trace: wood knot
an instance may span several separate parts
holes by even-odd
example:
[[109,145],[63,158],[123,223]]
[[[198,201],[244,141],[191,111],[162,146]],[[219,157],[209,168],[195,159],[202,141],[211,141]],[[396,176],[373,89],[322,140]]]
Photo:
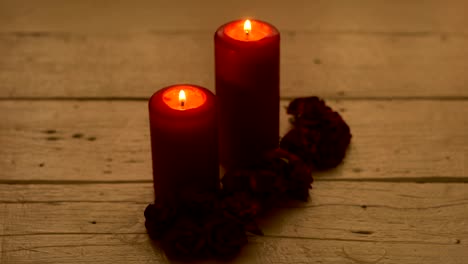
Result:
[[48,129],[50,130],[44,130],[43,133],[48,134],[53,134],[57,133],[57,131],[53,129]]
[[80,133],[76,133],[71,136],[74,138],[82,138],[83,136],[84,135]]
[[352,230],[349,232],[353,233],[366,235],[370,235],[374,233],[373,231],[359,230]]
[[62,139],[62,138],[54,136],[49,136],[51,137],[47,137],[46,140],[51,141],[57,141],[61,139]]

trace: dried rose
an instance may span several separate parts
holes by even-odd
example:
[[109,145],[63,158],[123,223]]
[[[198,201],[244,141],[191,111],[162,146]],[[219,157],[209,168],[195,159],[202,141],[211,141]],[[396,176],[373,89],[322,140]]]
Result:
[[250,178],[250,187],[253,192],[257,194],[264,195],[268,195],[272,193],[281,193],[281,190],[278,189],[282,187],[281,184],[281,180],[280,176],[276,171],[267,169],[260,169],[255,171],[252,175],[254,176]]
[[298,98],[292,101],[288,107],[288,113],[294,115],[294,121],[293,123],[295,127],[284,136],[280,143],[280,147],[285,149],[303,158],[306,163],[320,169],[325,169],[335,167],[341,162],[345,155],[346,150],[351,140],[351,136],[349,127],[339,114],[326,105],[325,102],[317,97],[309,97],[305,98]]
[[309,191],[312,187],[313,179],[310,168],[301,160],[294,160],[290,162],[292,169],[290,173],[290,179],[288,189],[288,193],[291,198],[307,201],[309,195]]
[[336,167],[342,161],[344,157],[351,138],[349,127],[344,122],[339,124],[335,124],[335,127],[325,126],[313,129],[301,128],[294,128],[285,135],[281,141],[280,147],[285,149],[303,158],[306,163],[313,166],[318,169],[324,169]]
[[260,205],[258,201],[245,192],[240,193],[236,193],[232,195],[227,196],[221,201],[220,206],[222,210],[236,218],[242,219],[245,218],[253,219],[258,213],[260,208]]
[[309,167],[297,156],[283,149],[278,148],[265,154],[264,158],[250,170],[239,170],[227,173],[223,179],[223,185],[228,193],[245,192],[260,200],[262,210],[272,207],[276,200],[283,198],[286,193],[286,197],[303,200],[307,200],[308,195],[308,191],[311,187],[313,180]]
[[275,160],[278,159],[283,160],[287,166],[288,163],[289,164],[290,161],[295,161],[300,160],[300,158],[292,153],[280,148],[276,148],[278,149],[275,149],[266,153],[265,154],[265,160],[270,162]]
[[226,173],[222,180],[223,184],[223,190],[228,193],[245,192],[249,192],[258,196],[267,196],[272,193],[282,193],[285,191],[284,186],[284,175],[289,173],[287,164],[279,158],[271,158],[267,156],[260,159],[248,169],[233,170]]
[[296,118],[302,118],[311,120],[315,120],[320,119],[328,113],[334,111],[328,106],[327,106],[323,100],[315,96],[309,97],[297,98],[290,102],[287,108],[287,113],[294,116]]
[[230,218],[234,220],[243,225],[245,230],[248,232],[259,235],[264,235],[260,229],[255,222],[255,218],[259,212],[261,208],[260,202],[252,197],[248,193],[242,192],[244,193],[236,193],[223,198],[220,203],[220,209],[225,217]]
[[215,209],[217,202],[217,194],[213,192],[187,192],[182,195],[182,197],[179,210],[185,212],[183,213],[193,216],[191,217],[196,217],[211,213]]
[[277,149],[266,154],[266,160],[269,160],[271,164],[278,168],[277,171],[281,171],[284,178],[285,191],[288,195],[289,198],[304,200],[307,200],[313,179],[310,168],[303,162],[301,158],[283,149]]
[[202,227],[198,225],[191,218],[179,218],[169,230],[164,235],[161,241],[161,245],[168,257],[175,259],[195,259],[206,255],[206,247],[207,243],[206,236]]
[[277,195],[285,192],[283,181],[283,177],[277,172],[265,166],[258,166],[254,169],[246,170],[239,170],[228,173],[223,177],[223,186],[225,193],[232,194],[239,192],[247,192],[257,199],[263,200],[267,200],[280,195]]
[[177,212],[176,207],[172,206],[164,205],[157,201],[153,204],[149,204],[144,211],[144,215],[146,219],[145,224],[148,233],[152,239],[159,239],[164,233],[166,231],[170,228],[176,216]]
[[246,191],[250,190],[250,182],[251,174],[254,172],[247,170],[231,170],[233,171],[228,171],[223,177],[221,181],[222,182],[223,190],[224,193],[233,193]]
[[211,251],[213,255],[222,258],[226,259],[231,258],[238,254],[243,246],[247,243],[247,237],[244,229],[242,225],[236,221],[218,214],[213,214],[208,220],[205,225],[206,232],[208,233],[208,244]]

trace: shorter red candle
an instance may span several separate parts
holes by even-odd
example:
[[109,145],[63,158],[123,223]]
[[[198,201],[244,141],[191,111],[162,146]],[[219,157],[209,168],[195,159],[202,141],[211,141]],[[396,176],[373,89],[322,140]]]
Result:
[[219,174],[215,95],[205,88],[193,85],[174,85],[165,88],[153,94],[148,104],[149,108],[154,188],[156,198],[163,202],[170,203],[179,201],[184,194],[196,192],[213,192],[219,189]]

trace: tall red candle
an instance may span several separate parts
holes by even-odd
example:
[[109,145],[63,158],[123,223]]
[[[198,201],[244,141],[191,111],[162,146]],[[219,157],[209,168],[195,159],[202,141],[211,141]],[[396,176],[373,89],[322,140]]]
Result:
[[277,147],[279,140],[279,76],[280,38],[279,31],[273,26],[265,22],[256,20],[246,21],[238,20],[223,25],[215,33],[215,46],[216,94],[218,98],[219,135],[220,143],[220,162],[226,169],[247,166],[261,156],[265,151]]
[[155,196],[163,202],[170,203],[179,201],[184,194],[195,192],[209,192],[219,190],[219,174],[217,128],[215,96],[207,89],[193,85],[173,85],[165,88],[153,94],[148,104],[149,108],[153,174]]

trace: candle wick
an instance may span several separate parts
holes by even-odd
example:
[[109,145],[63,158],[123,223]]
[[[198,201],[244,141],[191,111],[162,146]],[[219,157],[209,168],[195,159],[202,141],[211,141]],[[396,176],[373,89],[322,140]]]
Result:
[[182,108],[183,107],[185,106],[185,101],[182,100],[180,103]]

